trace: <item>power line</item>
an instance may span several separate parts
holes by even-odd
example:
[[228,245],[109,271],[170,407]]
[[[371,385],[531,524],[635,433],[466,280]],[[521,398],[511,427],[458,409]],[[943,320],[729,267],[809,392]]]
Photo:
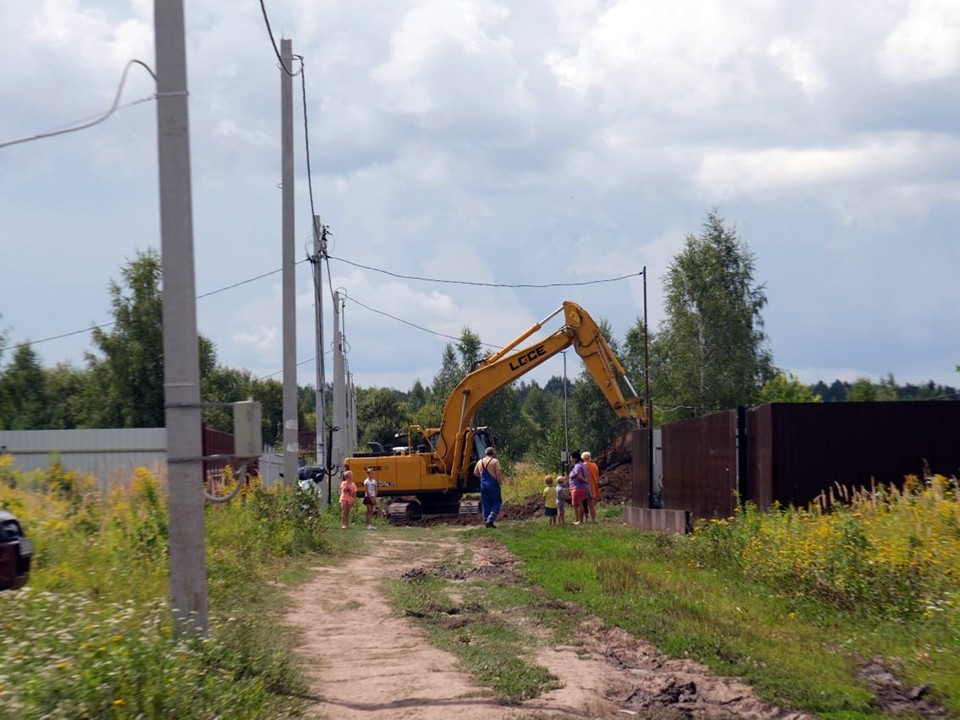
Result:
[[[14,350],[29,345],[36,345],[51,341],[84,333],[90,332],[95,329],[102,329],[118,324],[114,321],[95,325],[92,327],[43,338],[39,340],[19,343],[9,346]],[[197,300],[211,296],[255,281],[281,272],[283,269],[277,269],[202,294],[196,297]],[[294,262],[298,265],[308,261],[309,258]]]
[[292,77],[294,77],[299,73],[302,73],[302,57],[298,56],[294,56],[301,60],[301,70],[296,73],[294,73],[287,69],[276,43],[271,26],[266,8],[263,0],[260,0],[260,4],[267,31],[273,48],[277,58],[283,71]]
[[[119,85],[112,105],[106,112],[89,121],[80,121],[65,128],[36,134],[34,135],[0,143],[0,149],[11,146],[78,131],[91,127],[103,122],[111,116],[118,108],[119,103],[130,67],[135,64],[145,68],[156,83],[156,76],[153,70],[145,63],[137,59],[130,59],[123,70]],[[155,94],[147,98],[131,102],[123,107],[127,107],[154,99],[158,96]]]
[[308,191],[311,213],[311,224],[314,229],[314,237],[318,229],[316,226],[316,214],[313,189],[308,122],[307,103],[307,95],[305,77],[305,67],[303,56],[298,56],[301,66],[300,71],[301,79],[302,101],[304,132],[307,177],[308,181]]
[[[433,335],[453,340],[459,342],[461,338],[444,334],[416,324],[386,312],[369,306],[359,301],[352,297],[344,295],[346,298],[366,309],[370,311],[384,316]],[[492,344],[481,341],[481,345],[500,350],[502,346]]]
[[515,284],[443,279],[401,274],[348,260],[344,258],[327,255],[331,259],[336,260],[352,266],[376,272],[400,279],[449,284],[499,288],[543,288],[587,286],[597,284],[615,282],[642,275],[642,271],[616,277],[577,282],[565,282],[538,284],[520,283]]
[[281,268],[244,280],[240,281],[230,285],[198,295],[196,299],[202,299],[243,285],[281,272],[283,268]]
[[[619,277],[575,283],[563,283],[539,285],[519,285],[488,283],[477,283],[469,281],[446,280],[402,275],[325,254],[324,257],[328,278],[328,286],[333,298],[333,286],[329,260],[334,259],[358,267],[400,278],[430,282],[515,288],[520,287],[531,287],[536,288],[576,286],[618,281],[637,275],[632,274]],[[109,322],[82,329],[40,339],[35,341],[19,343],[11,346],[14,350],[26,345],[36,345],[55,340],[112,326],[116,322]],[[248,278],[198,295],[197,300],[209,297],[282,272],[282,268]],[[370,311],[381,314],[397,321],[438,336],[459,341],[460,338],[442,334],[368,306],[353,298],[348,298]],[[311,261],[310,257],[296,261],[296,265]],[[500,346],[482,343],[490,347],[499,348]],[[322,232],[327,233],[327,227],[322,225]]]
[[[268,379],[282,373],[283,371],[282,369],[272,373],[256,378],[257,381]],[[300,362],[296,366],[298,367],[307,363],[316,361],[316,357],[312,357],[308,359]]]
[[80,334],[92,332],[93,330],[107,328],[118,323],[114,321],[112,322],[104,323],[80,330],[73,331],[49,337],[34,341],[29,341],[15,344],[10,346],[12,350],[16,350],[20,348],[44,343],[50,341]]

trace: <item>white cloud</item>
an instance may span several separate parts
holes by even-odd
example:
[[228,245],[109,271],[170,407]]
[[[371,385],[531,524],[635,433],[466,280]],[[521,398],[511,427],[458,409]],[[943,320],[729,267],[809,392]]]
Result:
[[955,75],[960,67],[960,4],[953,0],[911,0],[906,14],[888,35],[878,55],[878,60],[881,70],[888,79],[900,83],[909,83],[944,79]]
[[792,80],[798,84],[807,96],[814,97],[821,94],[828,87],[828,82],[812,49],[807,43],[787,38],[777,38],[770,44],[769,53],[783,72]]
[[214,135],[225,140],[234,140],[241,144],[257,147],[269,147],[278,148],[279,144],[274,137],[262,129],[245,130],[240,128],[235,121],[227,119],[222,119],[215,128]]
[[936,176],[960,161],[960,140],[946,135],[926,135],[918,133],[892,133],[868,136],[840,148],[776,148],[756,151],[722,150],[706,153],[696,173],[696,180],[708,195],[715,197],[728,198],[793,188],[821,188],[830,193],[837,184],[860,183],[872,185],[887,185],[909,178],[920,178],[931,175]]
[[371,71],[371,77],[381,85],[390,107],[404,113],[420,116],[431,127],[445,127],[454,116],[463,119],[471,112],[481,112],[484,117],[522,110],[529,103],[524,87],[524,75],[512,58],[512,42],[497,29],[509,13],[505,6],[486,0],[422,0],[413,7],[393,31],[390,39],[391,51],[389,59]]
[[554,51],[547,56],[547,61],[561,83],[583,98],[593,91],[600,93],[606,103],[631,105],[631,100],[684,115],[692,114],[753,95],[757,89],[751,63],[762,41],[764,20],[772,15],[767,3],[727,3],[718,1],[688,0],[666,3],[652,3],[641,0],[622,0],[611,4],[591,24],[582,12],[567,12],[564,17],[567,24],[580,27],[585,31],[574,52]]

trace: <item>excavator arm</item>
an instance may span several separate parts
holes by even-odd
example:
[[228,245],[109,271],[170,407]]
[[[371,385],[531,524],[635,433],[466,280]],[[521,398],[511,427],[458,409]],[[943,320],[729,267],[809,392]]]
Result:
[[[580,356],[617,416],[644,426],[646,421],[642,400],[627,379],[625,371],[595,322],[580,306],[572,302],[564,302],[562,306],[541,321],[536,323],[501,350],[485,360],[462,380],[447,399],[441,427],[436,429],[436,455],[449,475],[457,478],[458,485],[465,485],[471,447],[470,428],[476,410],[494,393],[567,348],[573,347]],[[562,310],[564,314],[564,326],[543,340],[518,350],[517,346],[541,328],[543,324]],[[617,378],[622,376],[633,397],[625,397]]]

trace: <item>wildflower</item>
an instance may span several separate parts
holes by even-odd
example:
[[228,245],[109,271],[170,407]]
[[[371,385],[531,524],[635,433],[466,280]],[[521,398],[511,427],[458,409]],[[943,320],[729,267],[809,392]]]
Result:
[[125,701],[123,698],[119,698],[115,700],[111,703],[115,706],[121,706],[125,705]]

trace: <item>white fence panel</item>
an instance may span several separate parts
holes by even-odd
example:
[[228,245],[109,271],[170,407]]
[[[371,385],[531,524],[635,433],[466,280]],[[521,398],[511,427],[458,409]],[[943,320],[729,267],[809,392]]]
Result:
[[46,468],[57,458],[64,468],[93,474],[99,478],[102,490],[112,482],[127,480],[134,468],[142,466],[157,472],[166,462],[166,428],[125,428],[118,429],[41,430],[0,431],[0,452],[12,453],[17,468],[24,471]]
[[[0,453],[11,453],[16,468],[26,472],[47,467],[57,458],[65,469],[91,473],[99,479],[102,490],[106,490],[112,483],[128,481],[135,467],[144,467],[161,476],[165,475],[166,455],[166,428],[124,429],[42,430],[0,431]],[[284,463],[283,453],[277,453],[269,446],[265,446],[259,461],[260,478],[266,488],[279,485]]]
[[278,453],[270,446],[265,445],[262,454],[259,459],[259,472],[262,483],[264,487],[271,488],[277,486],[280,482],[284,464],[284,457],[283,453]]

